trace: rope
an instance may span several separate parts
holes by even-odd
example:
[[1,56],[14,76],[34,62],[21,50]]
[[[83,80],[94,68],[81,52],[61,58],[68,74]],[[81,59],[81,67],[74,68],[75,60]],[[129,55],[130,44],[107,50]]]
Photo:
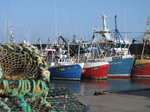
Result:
[[12,88],[12,93],[11,91],[12,95],[13,96],[17,96],[19,91],[21,87],[21,81],[19,79],[18,83],[19,81],[18,88],[14,88],[16,87]]

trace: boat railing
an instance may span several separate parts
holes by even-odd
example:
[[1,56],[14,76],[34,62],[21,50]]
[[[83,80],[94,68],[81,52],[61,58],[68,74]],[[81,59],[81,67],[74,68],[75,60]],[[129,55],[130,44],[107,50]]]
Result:
[[65,65],[72,64],[76,62],[76,59],[70,58],[57,58],[59,59],[55,59],[55,63],[61,65]]

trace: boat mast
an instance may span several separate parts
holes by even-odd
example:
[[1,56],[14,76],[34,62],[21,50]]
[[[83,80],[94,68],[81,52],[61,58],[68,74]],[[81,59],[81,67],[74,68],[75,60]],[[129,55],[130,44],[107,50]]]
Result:
[[8,28],[8,43],[10,44],[14,44],[15,42],[13,31],[13,29],[14,29],[12,25],[11,24]]
[[150,32],[149,28],[150,22],[150,17],[148,17],[148,19],[146,23],[146,38],[142,41],[144,41],[143,46],[141,57],[142,60],[144,58],[144,54],[145,48],[147,41],[150,41],[150,35],[149,37]]
[[9,43],[9,39],[8,32],[8,22],[9,10],[9,0],[6,2],[8,2],[7,9],[7,36],[6,34],[7,38],[7,43]]
[[150,35],[149,37],[150,32],[149,28],[150,22],[150,18],[149,16],[146,24],[146,35],[147,39],[150,39]]
[[103,15],[102,17],[103,23],[103,31],[109,31],[108,26],[107,28],[106,20],[107,16]]
[[79,62],[80,58],[80,46],[81,46],[79,41],[78,50],[78,58],[77,62]]
[[111,41],[112,41],[112,37],[111,37],[109,29],[107,25],[106,20],[107,16],[106,15],[102,15],[102,21],[103,27],[103,31],[100,31],[100,32],[104,38],[104,40]]
[[38,40],[40,44],[40,50],[42,57],[43,55],[42,42],[40,38]]
[[9,5],[10,3],[9,2],[11,1],[7,0],[7,12],[6,23],[7,21],[6,26],[7,24],[6,29],[6,40],[7,38],[6,42],[9,43],[10,42],[9,39],[9,27],[8,22],[9,24],[9,18],[8,20],[9,16]]

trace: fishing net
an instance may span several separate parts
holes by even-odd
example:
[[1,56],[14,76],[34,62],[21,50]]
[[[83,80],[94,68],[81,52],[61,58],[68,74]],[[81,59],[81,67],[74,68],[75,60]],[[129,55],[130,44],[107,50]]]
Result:
[[22,45],[1,45],[0,48],[0,112],[69,112],[73,111],[74,112],[82,112],[86,111],[86,106],[79,102],[71,92],[67,89],[50,89],[49,90],[48,85],[50,81],[50,77],[49,79],[50,74],[48,70],[46,62],[43,60],[40,54],[37,49],[33,46],[25,44],[20,44]]

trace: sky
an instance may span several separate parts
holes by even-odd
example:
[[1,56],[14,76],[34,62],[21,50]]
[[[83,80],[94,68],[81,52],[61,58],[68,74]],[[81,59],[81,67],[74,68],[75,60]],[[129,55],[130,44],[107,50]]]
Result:
[[[29,39],[31,43],[39,43],[38,41],[39,37],[43,43],[47,43],[49,37],[52,43],[57,41],[57,35],[60,34],[65,38],[71,41],[73,37],[73,35],[77,35],[77,39],[88,40],[92,39],[92,31],[95,26],[101,30],[102,28],[102,21],[101,17],[103,14],[107,16],[107,23],[110,30],[112,30],[115,28],[114,19],[115,15],[117,15],[117,20],[118,30],[121,32],[146,32],[146,21],[149,16],[150,18],[150,0],[0,0],[0,42],[3,43],[7,42],[7,27],[11,25],[14,27],[13,30],[16,43],[22,43],[25,38]],[[129,36],[128,38],[133,38],[133,36]]]

